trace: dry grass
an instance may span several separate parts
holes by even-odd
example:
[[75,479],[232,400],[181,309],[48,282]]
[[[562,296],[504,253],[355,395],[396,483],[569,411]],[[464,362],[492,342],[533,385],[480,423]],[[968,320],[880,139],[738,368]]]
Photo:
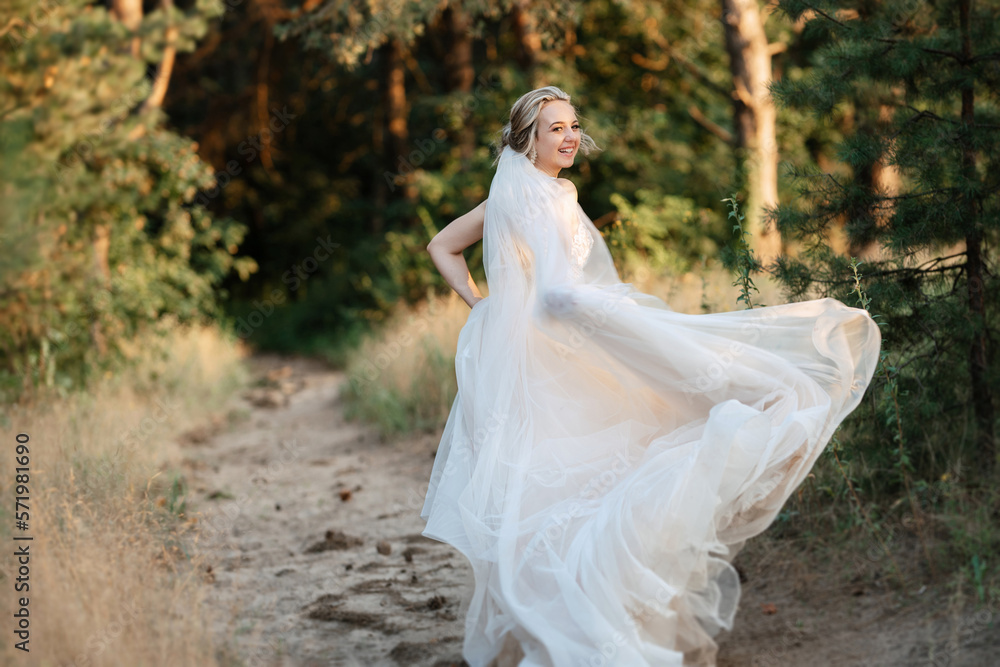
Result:
[[470,309],[455,293],[446,297],[434,298],[415,307],[401,306],[375,335],[369,336],[349,355],[346,369],[349,381],[345,394],[348,400],[348,416],[360,418],[375,424],[384,436],[438,428],[446,419],[456,392],[454,357],[458,336],[468,317]]
[[[120,376],[103,378],[88,392],[64,398],[39,396],[27,404],[9,407],[0,434],[5,444],[0,461],[0,490],[2,494],[0,537],[8,544],[30,544],[30,590],[24,594],[30,599],[30,655],[14,649],[9,621],[0,650],[0,661],[10,665],[30,657],[33,665],[215,665],[211,640],[200,612],[201,587],[196,563],[185,556],[186,533],[193,526],[184,513],[184,482],[175,471],[180,459],[176,436],[221,408],[225,400],[245,382],[237,345],[210,328],[184,329],[174,327],[164,339],[148,338],[134,342],[138,366]],[[14,531],[14,447],[18,432],[30,436],[29,531]],[[17,564],[9,554],[0,560],[3,589],[12,592]],[[7,593],[3,609],[10,614],[16,609],[13,593]],[[11,532],[34,536],[31,542],[13,542]]]
[[[622,279],[632,282],[638,290],[658,297],[665,301],[673,311],[693,314],[697,313],[724,312],[743,309],[743,305],[737,302],[738,288],[733,285],[734,275],[718,264],[714,264],[711,268],[678,275],[650,275],[647,271],[635,276],[626,276]],[[754,306],[777,305],[786,301],[776,280],[768,275],[763,274],[752,277],[760,292],[752,294]]]

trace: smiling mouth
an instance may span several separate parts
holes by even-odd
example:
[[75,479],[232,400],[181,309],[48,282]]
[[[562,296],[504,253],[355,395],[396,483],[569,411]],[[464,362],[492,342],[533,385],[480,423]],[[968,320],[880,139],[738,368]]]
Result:
[[570,148],[559,149],[559,153],[566,155],[572,155],[575,150],[576,149],[572,147]]

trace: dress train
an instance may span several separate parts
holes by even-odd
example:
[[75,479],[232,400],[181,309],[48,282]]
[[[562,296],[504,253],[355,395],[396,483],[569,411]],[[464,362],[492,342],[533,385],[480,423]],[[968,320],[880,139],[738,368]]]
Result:
[[423,535],[452,544],[471,561],[476,587],[468,607],[463,655],[473,667],[490,665],[513,636],[521,653],[519,667],[714,665],[718,631],[731,628],[739,599],[739,579],[730,562],[747,540],[765,529],[807,474],[841,422],[860,402],[877,365],[881,335],[867,313],[830,298],[705,316],[676,313],[663,301],[620,282],[602,237],[573,198],[523,156],[505,148],[489,193],[484,228],[484,255],[491,295],[475,305],[459,337],[456,359],[458,391],[439,446],[421,516],[428,522]]

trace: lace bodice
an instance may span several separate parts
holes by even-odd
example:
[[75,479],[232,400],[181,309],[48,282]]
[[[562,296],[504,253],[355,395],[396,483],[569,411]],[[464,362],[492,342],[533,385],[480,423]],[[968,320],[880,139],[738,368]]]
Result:
[[571,269],[575,278],[582,277],[583,268],[590,254],[594,242],[588,230],[582,220],[577,224],[577,230],[572,240],[571,251]]
[[[570,253],[570,270],[574,278],[580,278],[583,274],[583,268],[587,261],[594,245],[594,241],[584,223],[580,221],[577,226],[575,234],[571,240]],[[523,248],[518,248],[517,257],[523,270],[530,276],[532,272],[532,262],[530,253],[526,253]],[[544,241],[544,247],[548,247],[547,237]]]

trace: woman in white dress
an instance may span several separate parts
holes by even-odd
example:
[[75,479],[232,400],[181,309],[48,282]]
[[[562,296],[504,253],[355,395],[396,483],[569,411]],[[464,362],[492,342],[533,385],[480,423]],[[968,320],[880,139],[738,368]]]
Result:
[[[476,587],[467,610],[463,656],[474,667],[493,662],[506,644],[517,649],[520,667],[715,665],[717,632],[731,628],[739,597],[739,579],[730,562],[747,539],[764,531],[811,468],[840,423],[859,403],[877,365],[880,331],[865,311],[825,299],[725,313],[693,315],[674,312],[661,300],[621,283],[602,237],[577,202],[575,186],[557,175],[595,145],[581,129],[567,93],[547,86],[524,95],[513,105],[488,199],[441,231],[427,248],[445,279],[473,309],[459,337],[456,358],[458,389],[436,457],[422,514],[427,523],[424,535],[453,545],[470,560]],[[482,237],[489,294],[483,299],[469,272],[461,251]]]

